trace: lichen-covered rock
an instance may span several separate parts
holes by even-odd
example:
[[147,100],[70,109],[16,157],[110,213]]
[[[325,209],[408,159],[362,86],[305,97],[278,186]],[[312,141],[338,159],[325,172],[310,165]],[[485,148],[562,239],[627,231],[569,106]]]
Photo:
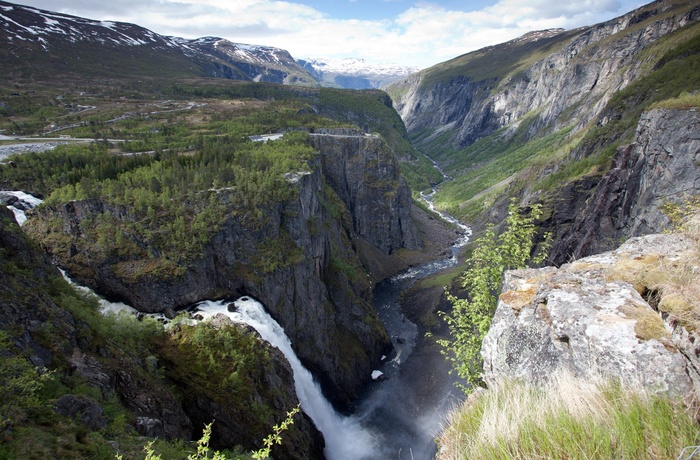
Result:
[[482,347],[485,380],[489,385],[505,378],[518,378],[540,384],[559,371],[567,371],[577,377],[619,380],[676,396],[687,396],[693,393],[693,383],[689,375],[689,363],[673,341],[671,328],[665,324],[660,314],[651,308],[630,283],[614,280],[614,269],[623,261],[637,261],[653,255],[670,259],[690,249],[689,242],[678,235],[650,235],[630,240],[615,251],[585,258],[559,268],[527,269],[507,272],[496,313]]

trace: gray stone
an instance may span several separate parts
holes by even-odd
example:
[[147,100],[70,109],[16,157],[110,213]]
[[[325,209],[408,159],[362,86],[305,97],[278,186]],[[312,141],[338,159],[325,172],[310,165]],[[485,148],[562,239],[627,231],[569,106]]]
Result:
[[[693,382],[688,373],[690,364],[673,340],[672,330],[629,283],[608,280],[610,271],[619,260],[639,258],[644,255],[658,254],[671,258],[689,249],[689,242],[677,235],[651,235],[631,240],[615,251],[592,256],[558,268],[516,270],[507,272],[492,325],[483,342],[484,378],[489,385],[506,378],[517,378],[536,384],[543,383],[558,372],[566,371],[577,377],[587,379],[611,379],[634,385],[642,385],[651,390],[683,397],[693,394]],[[661,332],[658,336],[647,337],[636,327],[643,318],[656,320]]]
[[643,114],[638,124],[634,143],[617,150],[611,169],[600,180],[587,186],[579,182],[583,189],[560,193],[560,201],[546,226],[554,231],[554,244],[550,255],[554,263],[561,263],[598,252],[612,249],[619,241],[632,236],[661,232],[671,223],[661,209],[667,204],[683,206],[686,201],[700,195],[700,119],[696,111],[656,109]]
[[[106,259],[83,245],[81,223],[105,212],[124,220],[131,219],[128,208],[114,206],[96,199],[72,202],[55,211],[46,210],[25,227],[38,239],[46,238],[47,212],[62,218],[64,232],[72,237],[70,248],[50,248],[61,266],[78,282],[109,298],[123,301],[144,312],[163,312],[214,297],[250,295],[261,302],[284,328],[301,360],[318,377],[326,395],[337,405],[349,409],[364,384],[369,383],[371,371],[392,345],[372,305],[372,279],[368,276],[355,276],[337,268],[332,262],[340,259],[360,270],[365,266],[358,248],[366,244],[386,255],[402,248],[418,249],[423,244],[410,215],[412,195],[400,175],[398,163],[380,136],[343,132],[339,134],[314,135],[311,140],[319,153],[309,164],[310,174],[298,174],[292,183],[298,192],[295,199],[282,203],[275,203],[265,210],[267,222],[262,228],[251,229],[243,213],[229,219],[182,275],[168,278],[115,276],[114,265],[120,262],[117,258]],[[270,271],[260,270],[257,248],[266,242],[279,240],[283,236],[301,255],[293,262]],[[330,212],[330,208],[339,208],[342,219]]]
[[107,426],[107,418],[102,407],[95,401],[88,397],[68,394],[61,397],[55,401],[54,406],[57,413],[68,417],[77,418],[92,430],[97,431]]

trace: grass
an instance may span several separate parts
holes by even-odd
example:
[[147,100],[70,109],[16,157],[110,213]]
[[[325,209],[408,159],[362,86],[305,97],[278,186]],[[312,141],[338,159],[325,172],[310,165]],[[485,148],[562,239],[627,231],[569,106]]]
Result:
[[[481,209],[486,208],[507,189],[510,182],[516,175],[532,168],[536,169],[543,164],[561,156],[573,140],[569,139],[570,128],[565,128],[549,135],[522,144],[517,141],[517,135],[512,138],[499,138],[498,133],[477,142],[459,153],[461,158],[456,157],[448,172],[455,175],[455,179],[442,185],[434,200],[436,206],[463,220],[474,219]],[[526,125],[521,130],[527,131]],[[462,172],[457,172],[458,167]]]
[[[570,128],[542,135],[548,131],[540,130],[540,134],[533,134],[538,113],[532,112],[522,117],[516,130],[514,125],[499,130],[463,149],[453,145],[454,131],[446,130],[432,137],[435,132],[431,127],[411,134],[412,139],[437,160],[454,180],[443,184],[435,199],[435,205],[466,221],[476,222],[489,219],[484,212],[504,197],[538,193],[552,205],[562,185],[589,176],[602,176],[609,168],[617,147],[633,141],[636,127],[643,112],[656,108],[689,110],[700,105],[700,96],[697,92],[699,74],[696,70],[700,64],[700,23],[694,22],[649,45],[639,56],[638,64],[646,70],[627,87],[613,95],[599,117],[576,131]],[[499,75],[514,72],[530,57],[549,50],[545,47],[532,50],[520,49],[516,47],[496,47],[469,54],[428,70],[423,83],[440,81],[461,76],[475,79],[490,77],[489,89],[497,87]],[[561,126],[577,117],[574,106],[557,117]],[[510,60],[499,61],[496,57],[490,66],[475,66],[483,58],[508,55]],[[634,33],[658,17],[652,17],[632,26],[621,34]],[[659,19],[678,12],[676,7],[660,14]],[[600,43],[608,43],[619,38],[620,34],[615,34]],[[554,37],[551,47],[563,44]],[[590,55],[588,50],[578,56]]]
[[[680,232],[691,242],[691,249],[675,258],[654,254],[631,258],[621,258],[609,271],[606,277],[610,280],[619,280],[629,282],[652,305],[662,312],[670,314],[689,330],[700,331],[700,273],[697,269],[700,258],[700,208],[696,206],[684,212],[688,213],[678,223]],[[648,322],[641,321],[640,328],[659,329]]]
[[683,110],[688,110],[700,107],[700,93],[691,94],[684,91],[682,94],[675,98],[671,98],[666,100],[657,102],[651,105],[649,109],[660,109]]
[[685,411],[682,402],[652,394],[640,388],[632,389],[608,382],[589,383],[579,380],[569,375],[561,374],[552,379],[546,386],[539,387],[512,381],[503,383],[488,390],[475,393],[459,408],[451,414],[448,427],[439,440],[440,447],[439,460],[478,459],[584,459],[612,458],[639,459],[675,459],[684,447],[697,444],[700,439],[700,428]]

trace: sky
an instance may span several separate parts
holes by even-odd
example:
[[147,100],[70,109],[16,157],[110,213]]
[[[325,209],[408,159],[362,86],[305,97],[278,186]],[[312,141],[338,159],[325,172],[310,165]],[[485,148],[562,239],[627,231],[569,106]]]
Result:
[[218,36],[233,42],[278,47],[288,50],[295,59],[324,58],[360,58],[372,63],[390,63],[425,68],[471,51],[510,40],[531,31],[552,28],[570,29],[594,24],[619,16],[644,4],[646,0],[444,0],[426,1],[404,0],[57,0],[15,0],[16,3],[93,19],[135,23],[160,34],[191,38]]

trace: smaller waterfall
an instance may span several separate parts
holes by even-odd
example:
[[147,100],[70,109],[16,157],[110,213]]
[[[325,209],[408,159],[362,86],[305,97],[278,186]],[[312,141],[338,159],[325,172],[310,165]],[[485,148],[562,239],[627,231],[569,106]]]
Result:
[[8,209],[12,210],[19,225],[23,225],[27,219],[25,211],[33,208],[44,201],[22,191],[2,191],[0,194],[9,196],[13,196],[17,198],[19,202],[14,205],[7,206]]
[[205,301],[197,304],[195,312],[207,318],[223,313],[234,321],[250,325],[267,341],[284,353],[293,370],[296,392],[303,411],[308,415],[323,434],[326,443],[325,454],[329,460],[357,460],[377,458],[378,448],[376,439],[353,418],[344,417],[337,413],[322,393],[319,385],[313,379],[312,375],[301,363],[292,348],[291,343],[284,330],[264,309],[260,303],[248,297],[242,297],[233,303],[236,307],[234,311],[229,310],[231,302],[219,301]]

